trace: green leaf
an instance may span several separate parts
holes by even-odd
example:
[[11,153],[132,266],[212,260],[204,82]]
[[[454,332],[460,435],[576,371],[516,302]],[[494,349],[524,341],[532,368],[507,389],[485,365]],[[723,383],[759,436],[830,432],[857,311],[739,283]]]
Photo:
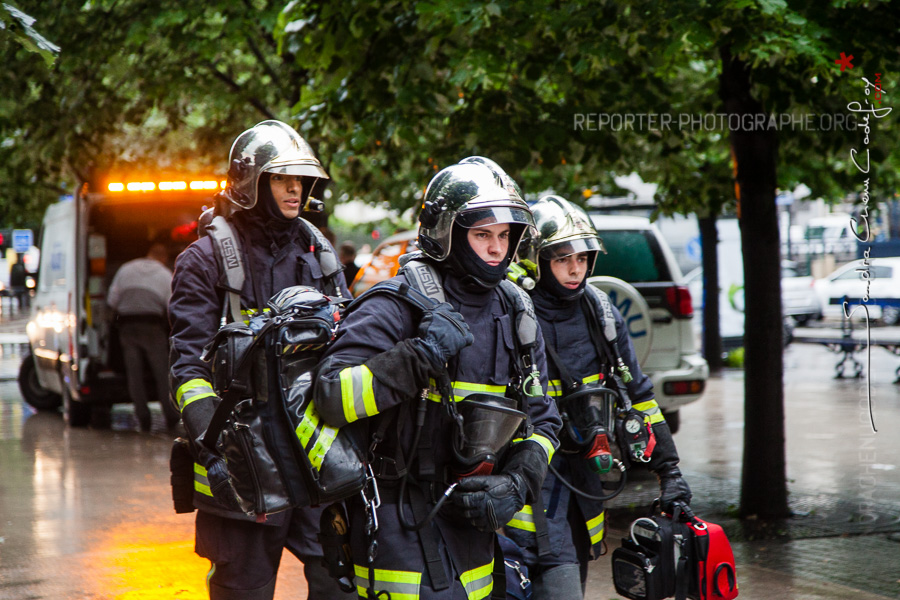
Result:
[[43,59],[47,67],[52,67],[60,50],[59,46],[51,42],[38,33],[32,26],[36,20],[9,3],[1,3],[0,8],[0,28],[9,31],[20,44],[31,52],[39,54]]

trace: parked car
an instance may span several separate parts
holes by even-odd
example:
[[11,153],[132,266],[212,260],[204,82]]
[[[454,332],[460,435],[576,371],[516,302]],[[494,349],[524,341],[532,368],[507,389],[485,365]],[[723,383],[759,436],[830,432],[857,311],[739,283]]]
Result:
[[[656,398],[672,430],[677,430],[679,425],[678,408],[699,399],[704,389],[709,372],[707,363],[697,350],[692,324],[693,316],[693,305],[689,289],[681,283],[682,274],[673,253],[655,225],[646,217],[611,215],[591,212],[591,218],[608,252],[598,257],[592,275],[612,277],[626,282],[639,292],[646,304],[652,329],[649,348],[641,365],[654,383]],[[612,298],[627,322],[640,358],[641,335],[633,327],[642,321],[639,303],[631,301],[626,297]]]
[[[785,343],[789,342],[794,329],[790,319],[801,325],[813,320],[822,320],[822,305],[813,286],[815,280],[810,276],[799,276],[790,261],[783,261],[781,271],[782,309],[785,320]],[[720,331],[724,350],[728,350],[743,346],[744,322],[744,285],[728,279],[723,285],[720,268],[720,290],[719,299]],[[703,294],[703,269],[699,266],[686,275],[682,281],[690,290],[695,312],[700,315],[704,309]],[[698,318],[695,323],[699,331],[702,320]]]
[[794,266],[788,261],[783,261],[781,271],[782,309],[785,316],[793,318],[799,325],[803,325],[812,320],[821,320],[823,316],[822,304],[814,286],[815,279],[811,276],[800,276]]
[[416,229],[396,234],[387,238],[374,249],[369,260],[361,266],[354,280],[348,283],[351,295],[358,296],[378,282],[389,278],[395,275],[399,269],[399,257],[404,254],[415,250]]
[[[708,376],[708,364],[697,351],[691,327],[692,308],[689,290],[677,282],[682,276],[673,254],[655,226],[647,218],[591,214],[592,219],[609,252],[599,258],[592,274],[591,283],[608,292],[628,324],[642,368],[653,381],[657,400],[672,430],[677,431],[679,424],[678,409],[702,396]],[[394,275],[399,268],[398,257],[414,248],[416,231],[409,231],[388,238],[377,247],[369,264],[360,269],[351,289],[354,297],[377,282]]]
[[[822,306],[824,316],[831,318],[844,318],[842,303],[845,296],[849,303],[848,311],[852,311],[854,306],[860,305],[867,295],[868,316],[869,320],[879,320],[886,325],[896,325],[900,319],[900,257],[870,258],[867,264],[864,259],[853,261],[838,268],[829,276],[815,281],[814,287]],[[855,319],[865,319],[865,311],[859,309],[852,314]]]

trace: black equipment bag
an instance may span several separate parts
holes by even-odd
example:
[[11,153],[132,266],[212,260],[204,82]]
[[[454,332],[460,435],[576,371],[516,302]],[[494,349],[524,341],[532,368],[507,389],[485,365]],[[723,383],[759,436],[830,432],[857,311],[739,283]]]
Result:
[[269,310],[245,323],[230,323],[222,328],[204,352],[204,357],[212,360],[214,390],[222,399],[203,440],[207,449],[225,458],[234,488],[244,513],[260,516],[293,507],[314,506],[342,500],[361,490],[365,481],[365,469],[361,447],[353,437],[352,426],[339,429],[325,424],[318,414],[312,400],[314,370],[327,347],[334,338],[340,318],[340,302],[306,286],[293,286],[278,293],[268,302]]
[[732,600],[738,596],[734,559],[730,544],[721,526],[697,518],[688,506],[677,504],[675,508],[676,517],[662,515],[639,518],[632,523],[629,538],[623,539],[622,546],[614,551],[612,557],[613,580],[617,593],[632,600],[657,600],[673,597],[677,600]]
[[693,558],[693,535],[691,529],[684,523],[666,516],[641,517],[631,524],[630,537],[623,539],[622,546],[613,551],[612,560],[613,580],[617,593],[632,600],[659,600],[675,596],[683,600],[688,597],[697,599],[696,578],[692,577],[689,567]]

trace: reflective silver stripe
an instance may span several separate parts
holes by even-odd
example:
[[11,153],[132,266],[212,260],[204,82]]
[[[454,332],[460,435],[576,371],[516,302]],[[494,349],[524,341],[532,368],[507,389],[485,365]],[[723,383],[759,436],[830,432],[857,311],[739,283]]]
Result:
[[526,531],[535,532],[536,528],[533,515],[533,505],[525,505],[521,510],[515,513],[513,517],[506,525],[506,527],[510,527]]
[[590,539],[592,545],[598,543],[603,539],[605,531],[605,511],[602,511],[598,516],[587,521],[586,524]]
[[195,401],[205,397],[213,397],[216,395],[210,383],[203,379],[193,379],[181,385],[176,392],[176,402],[182,412],[186,406]]
[[[418,600],[422,574],[417,572],[393,570],[374,569],[375,592],[389,592],[391,600]],[[369,584],[369,571],[367,567],[354,564],[354,569],[358,595],[361,599],[367,597],[366,591]]]
[[362,418],[374,416],[378,413],[373,390],[373,376],[370,370],[364,365],[344,368],[340,373],[340,380],[343,410],[346,421],[350,423]]
[[553,397],[557,397],[562,396],[563,390],[562,384],[560,380],[550,380],[548,384],[548,390],[547,395]]
[[466,572],[460,576],[460,580],[466,592],[468,600],[480,600],[487,597],[491,594],[493,587],[493,581],[492,577],[493,567],[493,560],[489,563]]
[[209,496],[213,495],[210,488],[207,476],[207,470],[198,463],[194,463],[194,490],[205,495]]
[[633,405],[634,409],[642,412],[650,418],[650,423],[653,424],[666,421],[655,399],[650,400]]
[[[454,401],[458,402],[463,400],[469,395],[476,393],[488,394],[500,397],[505,397],[507,387],[498,385],[469,383],[469,382],[456,381],[451,383],[451,391]],[[430,380],[428,399],[434,401],[441,401],[440,394],[436,392],[437,386],[434,380]]]

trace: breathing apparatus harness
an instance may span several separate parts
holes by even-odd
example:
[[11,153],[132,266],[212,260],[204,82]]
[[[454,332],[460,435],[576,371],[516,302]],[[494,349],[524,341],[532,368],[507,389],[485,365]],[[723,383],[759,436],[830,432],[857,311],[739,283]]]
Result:
[[[441,397],[441,406],[457,427],[452,446],[455,464],[451,476],[457,480],[450,482],[430,510],[420,487],[409,488],[409,467],[418,456],[420,473],[434,470],[434,465],[423,467],[420,446],[427,414],[432,404],[429,400],[429,387],[420,391],[415,410],[415,431],[409,450],[404,453],[401,448],[394,459],[376,455],[375,451],[394,418],[387,415],[380,420],[369,448],[369,478],[362,494],[366,507],[366,530],[369,546],[368,553],[370,597],[374,595],[374,559],[377,552],[377,510],[380,504],[376,475],[386,479],[400,479],[398,518],[405,529],[417,532],[425,556],[426,568],[435,590],[447,589],[450,584],[443,569],[435,533],[426,527],[432,521],[463,477],[490,474],[504,448],[517,432],[525,439],[534,432],[527,411],[520,410],[530,396],[544,396],[534,355],[537,339],[537,322],[530,299],[525,292],[505,279],[499,286],[501,300],[514,319],[516,357],[515,364],[516,375],[508,389],[514,391],[515,399],[485,394],[471,394],[458,404],[453,397],[449,373],[444,368],[434,386]],[[411,253],[401,258],[401,273],[407,278],[408,285],[389,280],[378,283],[362,294],[387,293],[406,300],[419,310],[424,311],[446,300],[440,275],[434,266],[423,260],[421,253]],[[396,427],[401,428],[410,413],[402,410]],[[412,510],[412,518],[407,514],[405,504],[407,497]]]
[[[204,211],[198,219],[198,229],[200,237],[209,236],[212,242],[219,270],[219,280],[216,286],[225,291],[220,327],[229,322],[241,322],[244,318],[241,312],[241,292],[248,273],[245,269],[241,241],[231,225],[230,216],[236,211],[224,197],[216,195],[215,206]],[[338,297],[342,295],[336,279],[343,268],[331,246],[319,229],[301,217],[297,217],[310,235],[310,248],[321,268],[323,276],[323,294]],[[265,306],[265,299],[257,299],[257,306]]]
[[619,409],[616,418],[615,431],[626,468],[631,461],[649,463],[656,444],[656,439],[652,429],[649,417],[633,408],[626,385],[634,379],[622,357],[617,342],[617,335],[612,305],[607,294],[591,285],[586,285],[587,316],[591,333],[602,328],[604,340],[600,340],[597,335],[591,335],[599,356],[605,356],[608,364],[616,366],[611,371],[611,376],[620,397]]
[[585,384],[571,376],[558,354],[550,345],[545,345],[549,357],[560,373],[563,395],[556,400],[565,432],[568,438],[569,449],[561,439],[561,452],[580,454],[588,463],[591,470],[599,475],[609,473],[615,466],[621,473],[618,486],[609,494],[593,495],[574,486],[550,463],[549,469],[565,487],[577,495],[594,501],[607,501],[617,496],[624,488],[627,480],[625,464],[613,455],[610,442],[615,443],[616,439],[613,422],[615,418],[615,409],[621,400],[619,391],[611,388],[596,384]]

